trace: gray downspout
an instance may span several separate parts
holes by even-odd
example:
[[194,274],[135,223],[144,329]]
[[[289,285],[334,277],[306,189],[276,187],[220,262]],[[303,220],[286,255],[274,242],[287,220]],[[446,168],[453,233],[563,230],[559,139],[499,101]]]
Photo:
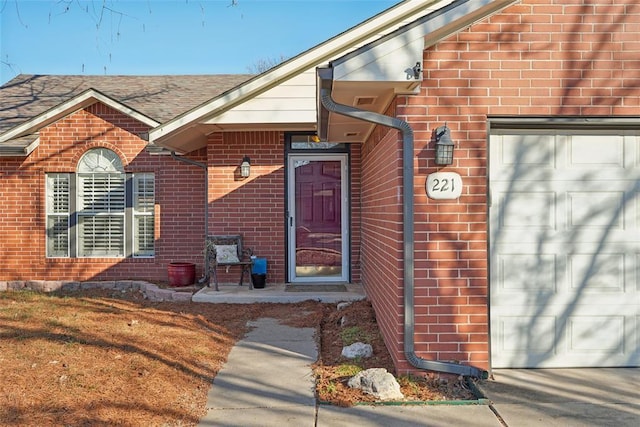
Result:
[[[208,174],[207,165],[204,163],[198,162],[194,160],[176,155],[175,151],[171,151],[171,157],[176,160],[181,162],[199,167],[204,170],[204,179],[205,193],[204,202],[205,200],[204,209],[204,215],[205,219],[204,226],[204,231],[205,241],[208,235]],[[198,281],[199,284],[206,283],[209,279],[209,268],[203,268],[203,275]],[[208,265],[208,260],[205,259],[205,266]],[[204,253],[206,254],[204,247],[203,249]]]
[[414,340],[415,325],[414,310],[414,198],[413,190],[414,172],[413,162],[414,144],[413,131],[407,122],[396,118],[373,112],[359,109],[346,105],[336,103],[332,98],[328,89],[324,88],[320,91],[322,105],[328,110],[349,117],[397,129],[402,133],[403,147],[403,230],[404,252],[404,350],[406,358],[412,366],[420,369],[479,378],[488,378],[488,372],[472,366],[454,363],[428,360],[420,357],[415,353]]

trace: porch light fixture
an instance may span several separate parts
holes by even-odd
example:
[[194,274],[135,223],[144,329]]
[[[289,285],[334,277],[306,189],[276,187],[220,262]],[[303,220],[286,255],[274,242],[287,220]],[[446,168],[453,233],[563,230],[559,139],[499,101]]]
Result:
[[250,176],[250,159],[248,156],[244,156],[242,162],[240,166],[240,171],[242,178],[246,178]]
[[450,130],[446,125],[436,128],[435,163],[438,165],[449,165],[453,163],[454,144],[451,138],[450,134]]
[[421,71],[422,71],[420,62],[416,62],[415,66],[413,67],[412,68],[414,79],[417,80],[420,78]]

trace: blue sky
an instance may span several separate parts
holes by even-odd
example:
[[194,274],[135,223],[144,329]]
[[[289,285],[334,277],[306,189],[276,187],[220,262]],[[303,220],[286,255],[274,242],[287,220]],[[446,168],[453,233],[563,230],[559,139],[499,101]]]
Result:
[[251,72],[262,61],[273,61],[294,56],[397,4],[400,0],[295,0],[281,1],[257,0],[230,0],[0,0],[0,85],[19,74],[211,74]]

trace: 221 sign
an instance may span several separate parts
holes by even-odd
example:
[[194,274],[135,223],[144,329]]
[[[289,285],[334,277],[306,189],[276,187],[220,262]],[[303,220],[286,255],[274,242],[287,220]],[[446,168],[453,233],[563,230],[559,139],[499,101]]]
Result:
[[452,172],[438,172],[428,175],[426,185],[427,194],[430,198],[439,200],[456,199],[460,197],[462,190],[462,179],[459,174]]

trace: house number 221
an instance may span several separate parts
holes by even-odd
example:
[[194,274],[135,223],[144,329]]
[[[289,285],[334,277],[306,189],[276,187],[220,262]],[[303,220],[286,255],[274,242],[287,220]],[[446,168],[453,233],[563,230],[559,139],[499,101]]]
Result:
[[462,190],[462,179],[460,175],[453,172],[439,172],[428,175],[426,185],[427,194],[430,198],[442,200],[451,199],[456,199],[460,197]]

